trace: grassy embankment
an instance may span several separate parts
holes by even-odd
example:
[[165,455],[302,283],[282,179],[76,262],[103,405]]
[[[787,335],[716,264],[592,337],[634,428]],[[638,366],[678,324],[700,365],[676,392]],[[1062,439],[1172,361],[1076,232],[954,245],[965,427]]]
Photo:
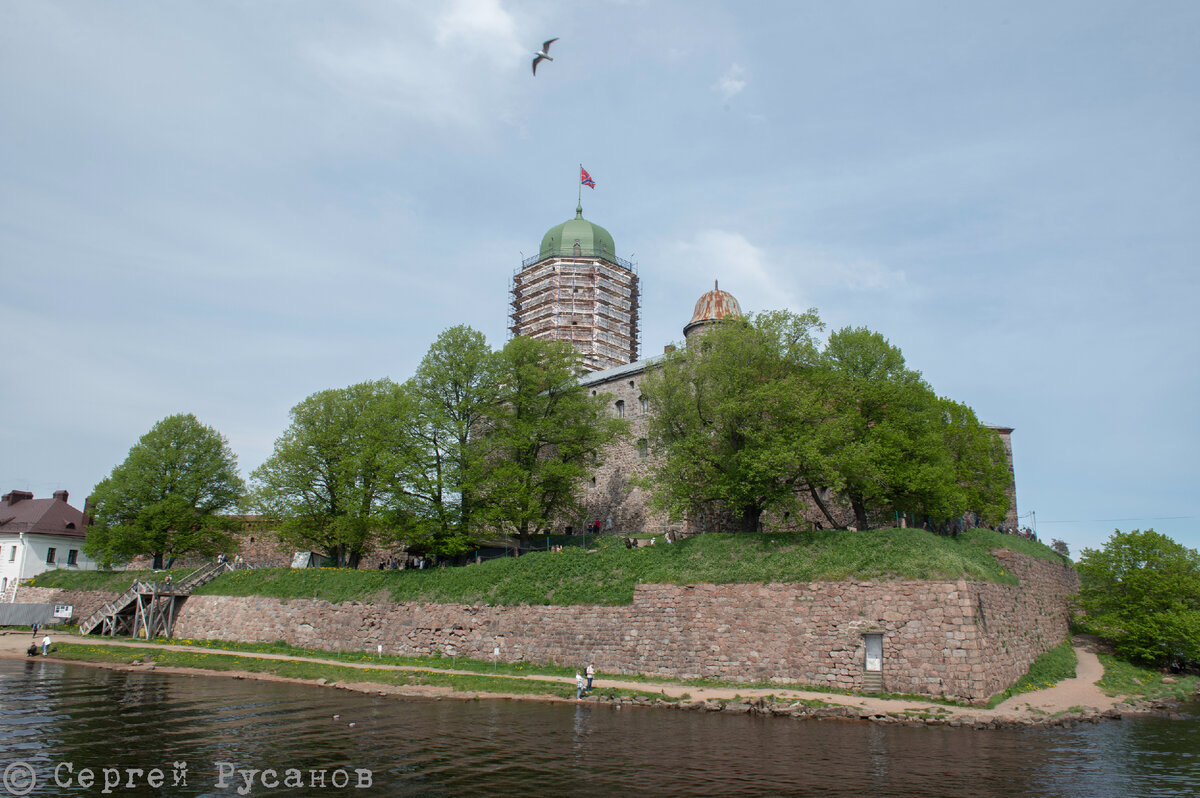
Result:
[[[1168,676],[1157,670],[1143,668],[1107,654],[1098,654],[1099,658],[1105,670],[1104,676],[1097,684],[1107,696],[1125,696],[1135,699],[1186,699],[1200,691],[1200,676],[1190,676],[1178,675]],[[1163,678],[1173,678],[1175,683],[1164,683]]]
[[[596,549],[565,548],[562,552],[540,552],[455,568],[395,571],[327,569],[256,569],[227,573],[198,590],[196,594],[324,599],[330,601],[418,601],[489,604],[618,605],[631,603],[636,584],[663,584],[803,582],[854,579],[968,580],[1015,584],[1017,580],[989,552],[994,548],[1006,548],[1054,562],[1066,562],[1046,546],[1014,536],[976,529],[950,539],[913,528],[856,532],[829,531],[802,533],[699,535],[677,543],[627,550],[615,539],[602,539]],[[132,583],[133,572],[80,572],[50,571],[36,578],[36,586],[97,590],[124,590]]]
[[993,708],[1013,695],[1032,692],[1053,686],[1058,682],[1076,676],[1077,658],[1070,640],[1065,640],[1058,646],[1040,655],[1031,665],[1028,672],[1006,690],[992,697],[987,704],[988,708]]

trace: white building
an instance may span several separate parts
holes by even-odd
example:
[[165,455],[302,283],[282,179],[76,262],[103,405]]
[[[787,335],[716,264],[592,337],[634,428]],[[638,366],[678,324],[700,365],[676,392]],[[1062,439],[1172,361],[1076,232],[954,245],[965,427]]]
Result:
[[82,512],[68,504],[68,491],[56,491],[51,499],[34,499],[31,492],[14,490],[0,498],[0,601],[13,602],[19,582],[48,570],[59,568],[94,570],[98,564],[82,552],[82,545],[86,537],[86,518]]

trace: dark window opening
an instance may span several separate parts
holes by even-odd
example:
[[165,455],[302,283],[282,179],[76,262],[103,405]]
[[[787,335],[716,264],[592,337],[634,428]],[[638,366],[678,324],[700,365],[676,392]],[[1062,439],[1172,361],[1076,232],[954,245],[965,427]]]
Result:
[[55,564],[56,548],[50,547],[47,551],[46,560],[46,564]]
[[78,554],[77,550],[71,549],[73,550],[69,550],[67,564],[72,566],[77,565]]

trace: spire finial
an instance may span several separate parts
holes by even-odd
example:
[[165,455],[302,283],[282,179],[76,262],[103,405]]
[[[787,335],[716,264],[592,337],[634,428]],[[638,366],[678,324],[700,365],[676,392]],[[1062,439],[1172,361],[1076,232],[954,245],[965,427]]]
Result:
[[581,202],[577,205],[576,214],[576,219],[582,219],[582,209]]
[[719,290],[718,284],[718,280],[716,279],[714,279],[714,290]]

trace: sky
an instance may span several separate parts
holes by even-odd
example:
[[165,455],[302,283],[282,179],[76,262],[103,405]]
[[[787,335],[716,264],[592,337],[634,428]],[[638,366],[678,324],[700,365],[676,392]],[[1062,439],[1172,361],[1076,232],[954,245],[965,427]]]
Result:
[[[509,280],[549,228],[574,216],[581,163],[597,182],[582,198],[585,217],[611,231],[619,255],[636,261],[642,282],[642,352],[650,356],[680,337],[696,300],[718,280],[749,311],[817,308],[829,330],[861,325],[884,334],[939,393],[972,406],[984,422],[1012,427],[1020,522],[1078,550],[1102,545],[1114,529],[1152,528],[1199,548],[1200,276],[1200,5],[1193,2],[785,2],[472,0],[81,2],[0,1],[0,490],[68,491],[77,506],[160,418],[190,412],[226,436],[245,476],[268,456],[293,406],[314,392],[383,377],[406,380],[440,330],[469,323],[497,347],[506,342]],[[532,52],[553,36],[552,58],[531,75]]]

